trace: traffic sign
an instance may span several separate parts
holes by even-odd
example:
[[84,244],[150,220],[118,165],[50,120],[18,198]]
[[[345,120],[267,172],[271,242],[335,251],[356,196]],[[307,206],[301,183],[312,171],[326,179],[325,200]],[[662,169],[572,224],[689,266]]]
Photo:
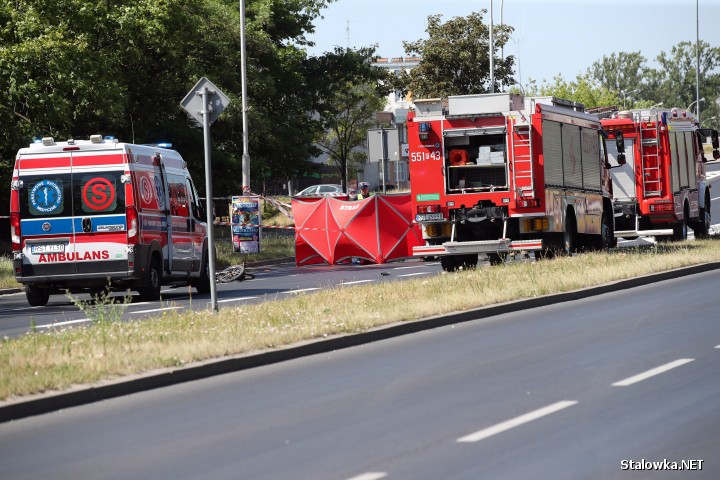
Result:
[[201,125],[203,122],[203,100],[202,95],[205,88],[207,88],[208,98],[208,121],[211,125],[220,115],[226,106],[230,103],[230,99],[206,77],[202,77],[181,102],[181,106],[187,111],[189,115]]

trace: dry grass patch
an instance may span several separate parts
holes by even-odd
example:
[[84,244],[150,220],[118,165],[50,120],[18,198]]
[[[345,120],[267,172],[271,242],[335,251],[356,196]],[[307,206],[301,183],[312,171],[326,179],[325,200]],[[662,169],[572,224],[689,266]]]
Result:
[[610,254],[595,253],[538,262],[514,262],[499,266],[398,282],[338,287],[260,304],[233,308],[223,308],[218,312],[167,312],[153,320],[113,322],[105,322],[100,325],[31,334],[15,339],[5,339],[0,345],[0,400],[50,390],[64,390],[75,384],[85,384],[160,368],[177,367],[199,361],[279,347],[324,337],[366,331],[379,326],[519,299],[566,291],[690,265],[720,260],[720,242],[713,240],[664,245],[656,248],[618,251]]

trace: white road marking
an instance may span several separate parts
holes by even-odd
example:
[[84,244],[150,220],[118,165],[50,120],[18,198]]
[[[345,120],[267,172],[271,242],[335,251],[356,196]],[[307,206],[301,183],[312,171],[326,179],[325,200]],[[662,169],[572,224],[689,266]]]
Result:
[[305,292],[310,291],[318,290],[321,288],[317,287],[311,287],[313,288],[309,288],[294,290],[283,292],[286,293],[292,294]]
[[424,268],[427,264],[422,264],[424,265],[407,266],[401,267],[397,267],[393,268],[393,270],[397,270],[410,269]]
[[639,374],[614,383],[611,386],[628,386],[639,382],[665,372],[688,363],[693,361],[695,359],[680,359]]
[[718,345],[713,348],[720,349],[720,345]]
[[153,312],[164,311],[183,308],[184,307],[178,306],[175,306],[171,307],[166,307],[162,308],[145,310],[129,312],[132,314],[149,313]]
[[398,277],[405,277],[423,275],[427,275],[431,273],[432,272],[419,272],[415,273],[398,275],[396,276]]
[[337,285],[351,285],[364,283],[376,281],[372,279],[368,279],[366,280],[362,280],[347,282],[342,282]]
[[253,299],[257,298],[259,298],[255,296],[251,296],[249,297],[243,297],[227,299],[219,300],[218,299],[217,303],[232,302],[237,301],[241,301]]
[[377,480],[383,478],[387,476],[387,473],[383,472],[369,472],[353,477],[347,480]]
[[564,409],[579,403],[576,401],[567,401],[561,401],[525,414],[479,431],[460,438],[456,441],[465,443],[476,442],[505,431]]
[[52,323],[52,324],[37,325],[36,328],[50,328],[67,325],[80,323],[89,322],[93,320],[89,319],[86,318],[84,319],[73,320],[69,321]]

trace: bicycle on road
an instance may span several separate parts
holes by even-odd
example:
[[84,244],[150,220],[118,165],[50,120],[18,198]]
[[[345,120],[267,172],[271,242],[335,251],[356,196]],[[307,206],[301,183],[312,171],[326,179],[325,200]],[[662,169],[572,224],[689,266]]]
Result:
[[230,266],[216,273],[216,282],[221,283],[227,283],[237,281],[251,280],[255,278],[255,275],[247,272],[246,267],[244,261],[242,264]]

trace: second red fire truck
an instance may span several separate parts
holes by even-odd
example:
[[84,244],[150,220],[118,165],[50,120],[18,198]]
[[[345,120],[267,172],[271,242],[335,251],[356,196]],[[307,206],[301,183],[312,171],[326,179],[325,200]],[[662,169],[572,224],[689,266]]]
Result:
[[520,95],[503,93],[459,96],[415,101],[416,110],[407,117],[412,206],[416,222],[422,226],[426,245],[413,249],[414,256],[440,256],[443,269],[448,271],[475,266],[480,254],[487,255],[491,263],[501,262],[505,255],[519,252],[540,254],[558,251],[570,253],[580,248],[607,248],[614,243],[612,188],[604,138],[598,117],[583,112],[580,104],[550,97],[524,98]]
[[696,237],[708,236],[711,222],[711,204],[710,185],[706,179],[705,164],[707,160],[703,151],[703,140],[709,136],[712,140],[714,159],[720,158],[718,150],[718,131],[711,129],[701,129],[692,114],[682,109],[674,108],[670,110],[654,108],[650,109],[607,112],[601,122],[609,135],[607,146],[611,164],[615,164],[617,157],[624,157],[625,165],[612,170],[616,229],[615,236],[629,239],[644,236],[654,236],[659,239],[683,240],[687,238],[688,227],[693,229]]

